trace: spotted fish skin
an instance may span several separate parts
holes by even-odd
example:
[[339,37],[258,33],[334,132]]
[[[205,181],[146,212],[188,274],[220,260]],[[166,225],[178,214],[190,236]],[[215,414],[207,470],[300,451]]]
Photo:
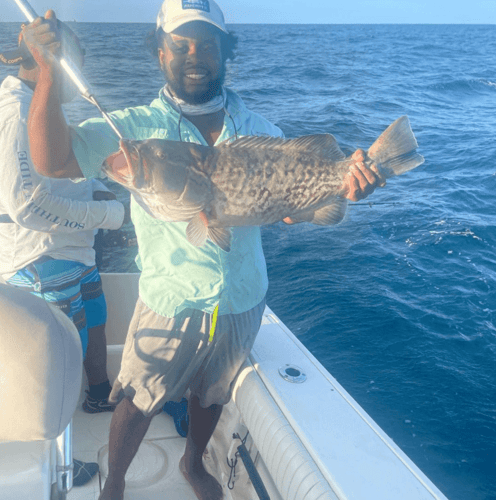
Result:
[[[245,136],[229,144],[224,143],[216,147],[157,139],[142,141],[121,140],[121,149],[104,162],[103,171],[112,179],[133,192],[138,202],[151,214],[163,221],[189,221],[186,233],[190,242],[198,246],[203,245],[207,237],[228,252],[230,244],[229,227],[272,224],[288,217],[297,222],[309,222],[321,225],[337,224],[344,218],[347,207],[345,177],[354,161],[343,153],[332,134],[321,134],[287,140],[278,138]],[[376,163],[384,178],[389,178],[412,169],[423,163],[423,157],[416,152],[417,144],[407,117],[403,116],[390,125],[367,152],[370,161]]]
[[[213,201],[210,207],[212,224],[222,226],[263,225],[277,222],[288,216],[293,217],[298,220],[312,220],[313,212],[335,201],[336,197],[346,195],[342,188],[344,177],[352,164],[352,160],[333,161],[316,152],[299,149],[299,144],[295,141],[280,140],[274,139],[246,138],[230,146],[222,147],[216,159],[216,167],[211,176],[213,188]],[[335,140],[330,136],[309,136],[313,145],[319,147]],[[346,158],[342,152],[339,157]]]

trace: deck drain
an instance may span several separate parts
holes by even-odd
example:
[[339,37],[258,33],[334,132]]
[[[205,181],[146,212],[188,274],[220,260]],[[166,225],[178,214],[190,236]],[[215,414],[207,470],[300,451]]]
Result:
[[283,379],[289,382],[294,383],[301,383],[305,382],[307,377],[305,373],[303,373],[302,369],[295,365],[287,364],[279,368],[279,373]]
[[[165,476],[168,468],[168,459],[166,451],[156,444],[150,441],[144,440],[140,446],[138,451],[126,474],[126,488],[143,488],[156,483]],[[100,468],[102,479],[106,479],[108,472],[108,445],[104,445],[98,452],[98,463]]]

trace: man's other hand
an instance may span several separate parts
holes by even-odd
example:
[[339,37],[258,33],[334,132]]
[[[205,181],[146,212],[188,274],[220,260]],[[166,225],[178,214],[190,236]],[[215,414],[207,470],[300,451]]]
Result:
[[344,180],[343,188],[346,192],[345,197],[352,201],[358,201],[365,198],[373,192],[376,187],[382,187],[386,185],[386,181],[381,175],[376,165],[372,163],[368,166],[366,166],[367,157],[365,152],[361,149],[357,149],[351,158],[356,162],[351,167]]

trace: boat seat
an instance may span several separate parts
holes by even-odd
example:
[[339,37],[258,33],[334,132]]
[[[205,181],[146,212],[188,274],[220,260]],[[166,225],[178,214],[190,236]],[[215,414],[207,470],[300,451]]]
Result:
[[[26,498],[22,493],[27,487],[26,481],[30,482],[37,499],[45,498],[43,491],[51,486],[53,465],[49,463],[52,459],[51,444],[46,442],[55,439],[64,432],[70,423],[78,402],[82,378],[82,347],[76,327],[65,314],[42,299],[11,285],[0,284],[0,444],[0,467],[0,489],[3,498]],[[22,483],[16,487],[16,477]],[[11,456],[15,449],[19,456]]]

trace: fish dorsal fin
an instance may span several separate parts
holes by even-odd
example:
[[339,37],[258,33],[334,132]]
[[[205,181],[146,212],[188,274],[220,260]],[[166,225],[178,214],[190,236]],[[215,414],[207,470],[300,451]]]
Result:
[[320,134],[304,136],[294,139],[286,139],[263,136],[244,136],[231,143],[223,142],[217,148],[239,148],[266,149],[274,151],[283,151],[287,153],[292,150],[297,151],[311,153],[327,159],[336,160],[342,160],[347,157],[340,148],[335,138],[330,134]]

